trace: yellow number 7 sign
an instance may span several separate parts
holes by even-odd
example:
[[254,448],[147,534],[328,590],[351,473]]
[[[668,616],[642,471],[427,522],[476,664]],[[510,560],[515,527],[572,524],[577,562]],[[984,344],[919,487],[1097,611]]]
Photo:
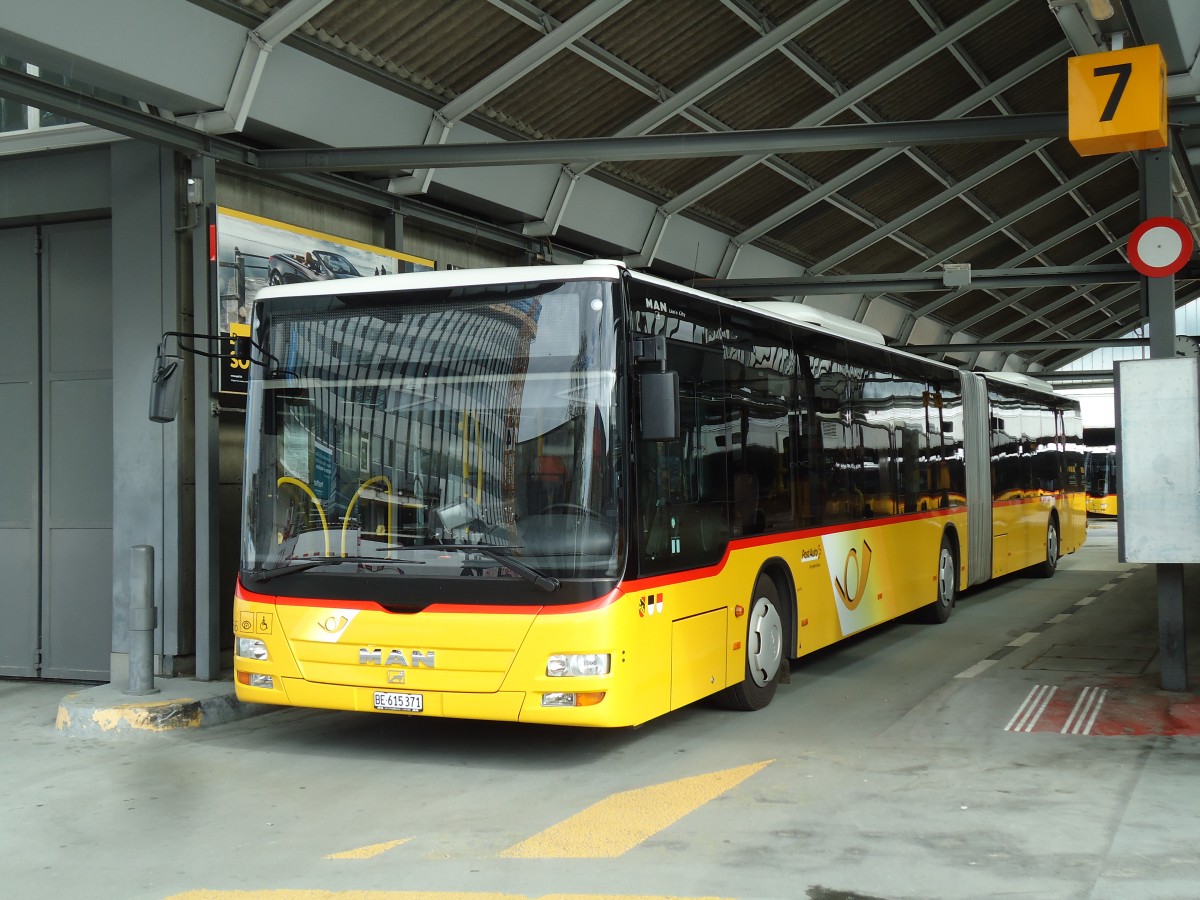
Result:
[[1167,145],[1167,106],[1165,61],[1157,44],[1068,58],[1068,104],[1069,140],[1081,156],[1163,147]]

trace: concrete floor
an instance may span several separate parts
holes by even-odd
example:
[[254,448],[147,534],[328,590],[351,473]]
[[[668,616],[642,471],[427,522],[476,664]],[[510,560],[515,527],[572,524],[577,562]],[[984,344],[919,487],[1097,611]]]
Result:
[[[1051,581],[1014,577],[966,594],[945,626],[895,623],[799,662],[770,707],[758,713],[734,713],[699,704],[635,730],[598,732],[303,710],[282,710],[210,727],[89,738],[54,729],[56,711],[70,685],[0,681],[1,895],[266,900],[571,897],[874,898],[1189,898],[1200,895],[1200,699],[1158,691],[1155,572],[1117,563],[1115,523],[1100,523]],[[1192,623],[1199,623],[1200,569],[1188,567],[1185,582]],[[1193,685],[1200,679],[1200,654],[1192,652]]]

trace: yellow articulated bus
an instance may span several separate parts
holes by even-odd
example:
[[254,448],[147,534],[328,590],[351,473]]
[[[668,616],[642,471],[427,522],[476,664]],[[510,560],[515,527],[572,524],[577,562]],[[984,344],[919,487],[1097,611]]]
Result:
[[1024,568],[1051,576],[1060,556],[1081,546],[1086,528],[1078,405],[1029,378],[972,374],[887,348],[877,331],[791,303],[737,303],[630,271],[617,262],[578,265],[419,273],[267,288],[255,304],[244,479],[244,535],[235,609],[237,695],[245,702],[582,726],[633,726],[708,696],[733,709],[755,710],[768,704],[789,661],[903,614],[945,622],[961,588]]
[[1105,447],[1089,447],[1085,453],[1086,493],[1086,508],[1089,515],[1101,518],[1114,518],[1118,515],[1117,466],[1115,445]]

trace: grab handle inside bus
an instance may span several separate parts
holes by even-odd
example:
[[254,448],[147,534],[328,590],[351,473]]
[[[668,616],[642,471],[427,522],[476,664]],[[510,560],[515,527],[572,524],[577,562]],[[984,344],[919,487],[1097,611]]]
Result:
[[639,378],[640,435],[643,440],[664,442],[678,440],[680,433],[679,377],[676,371],[642,372]]

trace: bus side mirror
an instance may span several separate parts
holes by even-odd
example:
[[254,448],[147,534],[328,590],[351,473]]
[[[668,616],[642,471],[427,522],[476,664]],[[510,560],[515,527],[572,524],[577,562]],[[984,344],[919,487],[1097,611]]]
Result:
[[643,440],[656,441],[675,441],[680,437],[680,410],[678,373],[674,371],[643,372],[639,377],[640,436]]
[[166,423],[176,420],[180,396],[182,375],[181,357],[167,356],[160,351],[156,356],[154,373],[152,379],[149,409],[149,417],[152,422]]
[[245,334],[239,334],[234,337],[234,345],[233,356],[239,360],[250,360],[253,346],[249,333]]

